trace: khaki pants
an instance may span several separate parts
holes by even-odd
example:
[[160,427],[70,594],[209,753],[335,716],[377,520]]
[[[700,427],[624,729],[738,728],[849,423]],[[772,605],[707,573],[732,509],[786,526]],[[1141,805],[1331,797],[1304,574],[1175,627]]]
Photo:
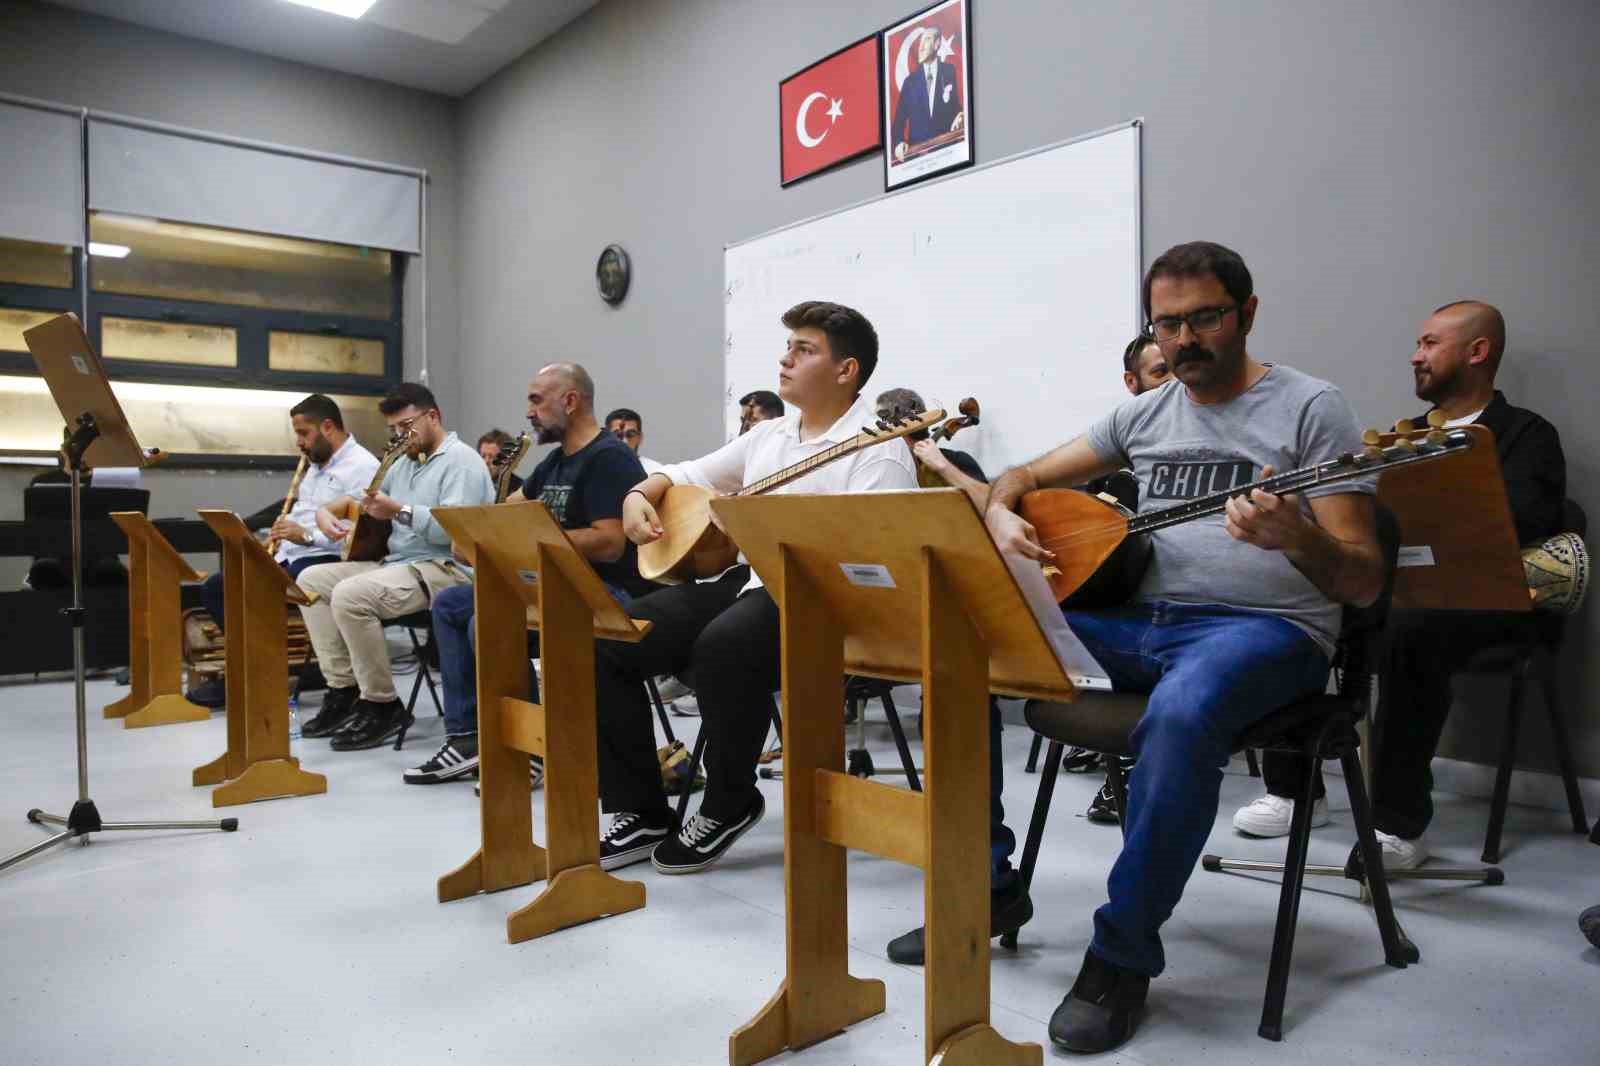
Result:
[[397,699],[383,629],[383,621],[427,609],[436,592],[471,581],[467,571],[451,560],[385,564],[366,562],[328,563],[307,568],[297,580],[302,590],[320,597],[317,603],[299,608],[329,687],[358,687],[361,698],[374,702],[385,702]]

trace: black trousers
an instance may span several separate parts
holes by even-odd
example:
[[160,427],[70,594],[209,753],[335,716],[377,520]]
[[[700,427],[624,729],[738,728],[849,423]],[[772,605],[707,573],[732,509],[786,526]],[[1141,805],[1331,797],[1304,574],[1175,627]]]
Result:
[[740,594],[750,575],[748,566],[737,566],[716,581],[672,586],[648,594],[627,605],[630,616],[653,623],[651,631],[636,645],[602,640],[597,645],[596,694],[599,734],[599,773],[602,808],[607,812],[663,813],[669,810],[655,750],[653,713],[643,683],[647,677],[691,672],[706,740],[704,759],[707,787],[700,810],[709,817],[727,821],[740,817],[754,800],[757,761],[772,719],[772,694],[780,686],[780,629],[778,608],[764,588]]
[[[203,606],[212,617],[220,631],[224,630],[225,622],[224,587],[224,573],[220,568],[202,581],[200,591],[200,598]],[[341,561],[341,557],[335,554],[302,557],[283,566],[292,579],[311,566],[326,563]]]
[[[1390,616],[1379,672],[1379,699],[1372,729],[1377,763],[1372,769],[1372,799],[1376,829],[1408,840],[1423,835],[1433,816],[1431,765],[1452,703],[1451,678],[1478,652],[1489,646],[1559,640],[1559,620],[1547,615],[1498,613],[1396,610]],[[1296,799],[1307,769],[1302,757],[1267,751],[1261,769],[1269,793]],[[1313,796],[1323,796],[1325,786],[1318,780]]]

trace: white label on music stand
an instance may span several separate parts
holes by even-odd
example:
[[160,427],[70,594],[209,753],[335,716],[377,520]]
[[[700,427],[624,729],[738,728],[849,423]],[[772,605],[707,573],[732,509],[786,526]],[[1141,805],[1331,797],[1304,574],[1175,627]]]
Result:
[[880,564],[841,563],[840,566],[847,580],[855,587],[883,588],[893,589],[897,586],[887,567]]
[[91,373],[90,367],[85,359],[78,355],[70,355],[69,357],[76,370],[81,374],[87,375]]
[[1397,561],[1397,568],[1412,567],[1430,567],[1436,565],[1434,556],[1430,546],[1422,545],[1418,546],[1402,546],[1399,550]]
[[532,570],[519,570],[518,575],[525,584],[535,584],[538,579],[538,575],[536,571]]

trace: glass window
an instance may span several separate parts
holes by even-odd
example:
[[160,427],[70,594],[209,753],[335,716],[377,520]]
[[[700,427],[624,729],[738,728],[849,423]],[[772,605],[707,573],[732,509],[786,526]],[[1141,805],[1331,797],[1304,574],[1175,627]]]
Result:
[[188,323],[162,322],[104,315],[101,319],[101,356],[107,358],[197,366],[232,367],[237,365],[237,330],[231,327]]
[[58,316],[62,312],[50,310],[36,310],[5,307],[0,307],[0,351],[5,351],[26,353],[29,351],[23,336],[24,331]]
[[[288,411],[308,394],[303,391],[277,391],[116,381],[111,386],[140,445],[173,453],[218,456],[280,456],[297,458]],[[60,447],[63,424],[42,377],[0,376],[0,451],[54,451]],[[348,430],[369,449],[381,453],[387,430],[377,408],[379,396],[334,395]]]
[[0,284],[10,284],[69,289],[73,286],[73,257],[76,249],[64,246],[0,239]]
[[396,257],[387,251],[95,212],[90,219],[91,242],[105,246],[108,253],[91,255],[90,279],[93,292],[206,302],[279,310],[345,315],[387,320],[394,316]]
[[384,344],[382,340],[273,330],[269,334],[269,370],[353,375],[382,376],[384,372]]

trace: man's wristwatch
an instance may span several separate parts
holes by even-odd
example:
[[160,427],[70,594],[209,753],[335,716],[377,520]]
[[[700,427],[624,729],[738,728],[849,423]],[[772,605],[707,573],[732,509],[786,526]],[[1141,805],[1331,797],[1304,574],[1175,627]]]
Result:
[[403,505],[396,518],[398,522],[408,528],[412,527],[414,514],[413,509],[411,505]]

